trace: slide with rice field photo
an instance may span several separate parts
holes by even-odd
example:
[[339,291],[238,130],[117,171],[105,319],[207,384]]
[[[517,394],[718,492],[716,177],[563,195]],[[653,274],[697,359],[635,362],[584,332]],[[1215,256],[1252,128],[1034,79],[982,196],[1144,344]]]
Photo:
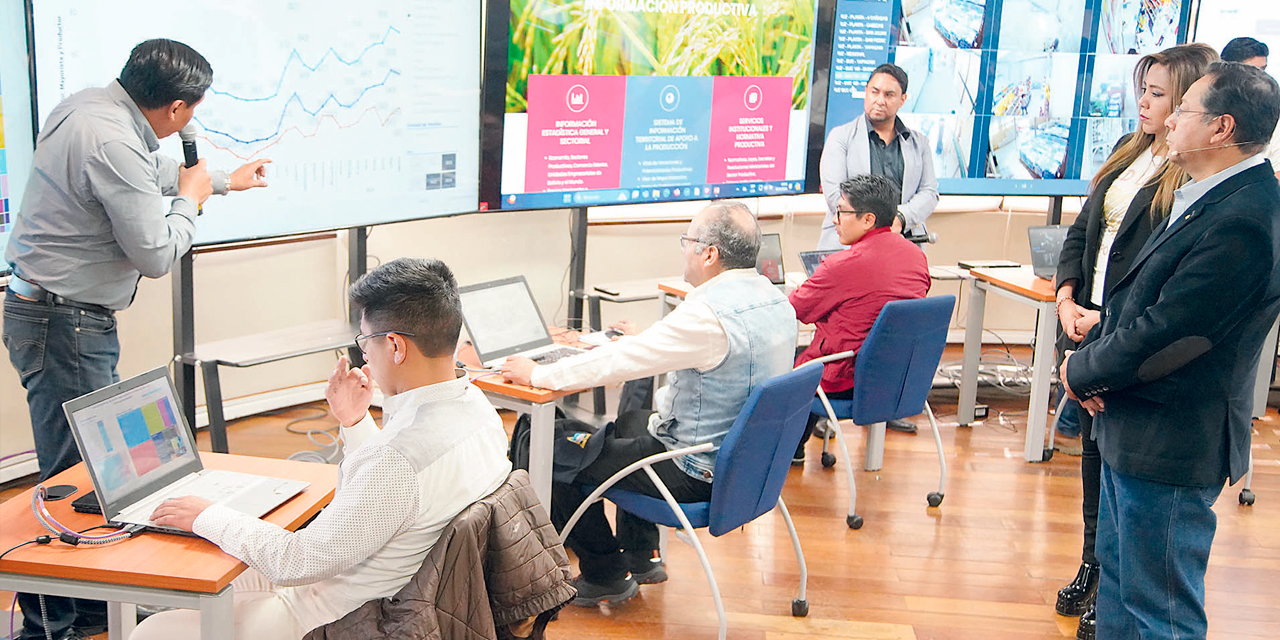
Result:
[[803,192],[817,0],[511,0],[502,142],[501,192],[503,208],[542,208]]

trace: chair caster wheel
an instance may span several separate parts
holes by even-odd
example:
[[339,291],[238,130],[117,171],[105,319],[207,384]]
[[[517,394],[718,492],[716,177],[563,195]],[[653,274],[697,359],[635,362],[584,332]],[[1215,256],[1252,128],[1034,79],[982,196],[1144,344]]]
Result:
[[833,453],[828,452],[824,452],[821,457],[821,463],[824,468],[829,468],[834,466],[836,462],[836,459]]
[[1055,449],[1051,448],[1043,449],[1042,456],[1042,462],[1046,462],[1050,461],[1053,457]]
[[1254,493],[1249,489],[1243,489],[1240,493],[1238,497],[1239,504],[1243,506],[1250,506],[1254,505],[1256,497]]
[[846,516],[846,523],[849,528],[855,530],[860,529],[863,525],[864,521],[861,515],[854,514]]
[[807,600],[799,599],[792,600],[792,613],[793,617],[807,617],[809,610],[809,604]]
[[930,492],[927,497],[928,505],[931,507],[935,507],[939,506],[942,502],[944,498],[944,494],[936,492]]

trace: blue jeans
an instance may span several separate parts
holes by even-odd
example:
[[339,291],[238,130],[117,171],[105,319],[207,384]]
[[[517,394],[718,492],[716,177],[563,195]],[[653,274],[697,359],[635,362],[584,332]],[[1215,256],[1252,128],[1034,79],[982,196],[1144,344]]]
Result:
[[[117,365],[120,351],[115,317],[67,306],[21,300],[10,289],[5,296],[2,337],[3,343],[25,389],[40,472],[40,482],[80,462],[80,456],[62,408],[62,403],[118,381]],[[45,606],[51,633],[56,637],[70,626],[89,631],[105,626],[105,604],[94,601],[45,596]],[[43,637],[39,600],[33,594],[18,594],[24,617],[22,637]]]
[[1096,551],[1102,571],[1096,606],[1097,640],[1188,640],[1205,638],[1208,624],[1204,608],[1204,578],[1217,523],[1212,507],[1223,487],[1188,487],[1149,481],[1119,473],[1104,462],[1102,466],[1099,522]]

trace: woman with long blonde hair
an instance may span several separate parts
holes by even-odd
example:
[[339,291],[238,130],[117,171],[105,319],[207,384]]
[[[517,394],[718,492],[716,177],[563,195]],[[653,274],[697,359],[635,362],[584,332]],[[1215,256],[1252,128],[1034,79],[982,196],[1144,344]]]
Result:
[[[1213,49],[1203,44],[1187,44],[1143,56],[1135,66],[1134,77],[1138,99],[1140,128],[1122,138],[1091,182],[1091,192],[1064,241],[1056,278],[1057,310],[1064,336],[1059,340],[1059,352],[1077,348],[1097,322],[1108,292],[1125,274],[1149,236],[1167,216],[1173,203],[1174,191],[1189,180],[1183,169],[1167,161],[1165,120],[1181,103],[1184,93],[1218,57]],[[1099,569],[1094,550],[1098,518],[1101,460],[1096,443],[1091,436],[1092,419],[1069,399],[1064,414],[1074,411],[1081,425],[1084,543],[1081,566],[1075,579],[1058,593],[1056,608],[1061,615],[1081,615],[1077,636],[1081,640],[1094,638],[1093,604],[1099,580]]]

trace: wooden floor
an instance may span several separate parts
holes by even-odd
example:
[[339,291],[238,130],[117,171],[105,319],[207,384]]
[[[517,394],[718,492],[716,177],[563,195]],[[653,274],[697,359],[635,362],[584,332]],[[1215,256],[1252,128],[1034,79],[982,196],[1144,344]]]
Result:
[[[809,617],[792,619],[789,606],[798,586],[798,568],[783,521],[772,513],[720,538],[702,535],[728,610],[730,639],[790,640],[804,638],[1043,640],[1074,637],[1075,619],[1054,615],[1055,592],[1074,576],[1080,557],[1080,459],[1059,454],[1046,464],[1022,462],[1026,401],[997,390],[983,391],[979,400],[993,405],[993,418],[965,429],[955,423],[955,391],[941,390],[932,395],[951,472],[944,503],[929,509],[925,497],[937,483],[938,465],[927,426],[916,436],[889,432],[883,471],[861,472],[864,429],[848,427],[858,486],[858,511],[866,520],[862,530],[849,530],[843,522],[848,498],[841,459],[833,470],[818,463],[819,440],[810,441],[807,465],[793,469],[783,492],[798,529],[809,565]],[[1255,424],[1254,441],[1256,506],[1244,508],[1237,503],[1238,486],[1225,489],[1216,508],[1219,526],[1206,583],[1211,639],[1280,638],[1280,496],[1280,419],[1273,410]],[[710,592],[694,552],[673,537],[667,559],[669,582],[642,587],[640,596],[617,607],[596,609],[567,608],[548,630],[550,638],[649,638],[715,639],[716,617]],[[283,425],[291,419],[319,414],[323,403],[237,422],[229,431],[233,452],[278,457],[314,447],[304,436],[286,433]],[[30,484],[16,483],[0,493],[5,500]],[[293,425],[298,430],[334,422],[326,420]],[[0,594],[6,614],[11,595]]]

